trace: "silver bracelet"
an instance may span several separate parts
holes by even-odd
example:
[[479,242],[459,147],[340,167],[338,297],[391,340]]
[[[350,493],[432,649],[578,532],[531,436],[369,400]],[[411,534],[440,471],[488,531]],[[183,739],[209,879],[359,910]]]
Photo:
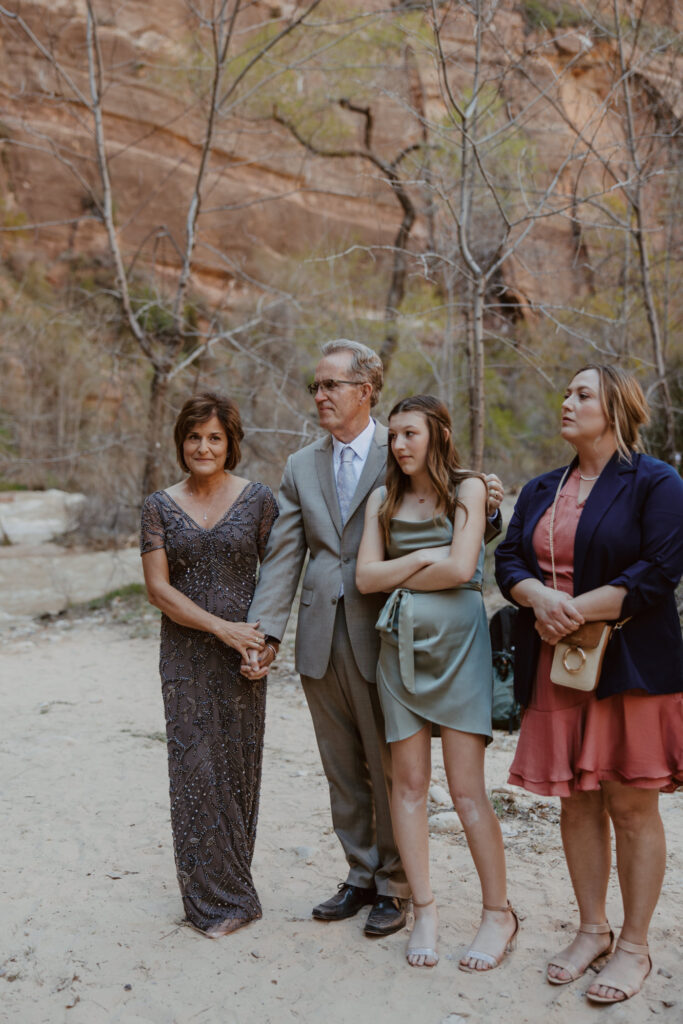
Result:
[[275,659],[278,655],[278,651],[270,642],[266,641],[265,643],[265,647],[268,647],[272,652]]

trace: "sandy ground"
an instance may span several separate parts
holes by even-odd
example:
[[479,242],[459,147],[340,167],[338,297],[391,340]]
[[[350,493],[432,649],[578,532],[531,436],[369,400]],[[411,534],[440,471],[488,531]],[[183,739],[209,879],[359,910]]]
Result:
[[[517,951],[488,976],[471,976],[457,970],[458,955],[473,934],[479,913],[478,885],[462,834],[434,834],[431,842],[434,886],[441,908],[440,964],[433,970],[411,970],[403,960],[407,931],[373,942],[361,934],[365,912],[348,921],[326,925],[310,919],[311,905],[330,895],[344,875],[343,857],[329,822],[328,799],[308,712],[288,655],[271,676],[263,792],[254,873],[264,907],[264,920],[214,943],[183,927],[171,848],[162,708],[157,671],[156,622],[112,622],[110,613],[96,613],[83,618],[31,625],[6,636],[0,656],[2,735],[0,742],[3,840],[0,1018],[13,1024],[99,1024],[105,1022],[172,1024],[323,1022],[334,1024],[533,1022],[582,1024],[609,1018],[610,1024],[683,1021],[683,793],[662,797],[662,807],[669,840],[668,872],[650,936],[655,967],[643,993],[625,1005],[600,1010],[585,1003],[586,978],[564,988],[550,988],[543,976],[545,956],[563,945],[577,918],[560,846],[557,803],[506,791],[505,778],[515,739],[498,733],[488,755],[488,777],[505,834],[512,898],[524,919]],[[613,882],[608,907],[613,927],[621,923],[620,899]],[[445,783],[435,742],[434,780]]]

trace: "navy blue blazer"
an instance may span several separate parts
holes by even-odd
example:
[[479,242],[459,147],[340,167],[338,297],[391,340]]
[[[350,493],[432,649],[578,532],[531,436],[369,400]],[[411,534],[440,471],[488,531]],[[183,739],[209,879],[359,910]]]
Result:
[[[674,592],[683,571],[683,481],[671,466],[647,455],[635,453],[630,464],[615,454],[603,470],[590,493],[578,523],[574,549],[574,596],[608,584],[627,588],[620,618],[633,616],[621,630],[614,631],[607,648],[597,692],[598,699],[633,688],[657,694],[683,691],[683,643]],[[531,480],[520,492],[505,538],[495,552],[496,578],[503,594],[511,601],[510,588],[527,577],[544,579],[531,544],[537,522],[553,502],[565,466]],[[529,704],[540,644],[532,608],[521,608],[517,617],[515,663],[515,694],[523,705]]]

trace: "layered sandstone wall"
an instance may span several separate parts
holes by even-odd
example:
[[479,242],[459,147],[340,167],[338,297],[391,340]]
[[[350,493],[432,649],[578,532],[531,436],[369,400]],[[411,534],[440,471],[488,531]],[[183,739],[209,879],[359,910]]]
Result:
[[[321,160],[308,154],[275,122],[233,116],[220,123],[203,192],[203,210],[193,285],[211,297],[236,305],[252,279],[265,280],[286,262],[321,248],[340,249],[353,241],[385,247],[392,244],[402,213],[383,176],[362,160]],[[104,119],[119,235],[126,257],[172,276],[178,269],[185,236],[185,222],[206,126],[205,108],[192,80],[198,59],[197,37],[187,5],[179,0],[128,0],[121,4],[97,4],[104,77]],[[4,19],[0,41],[0,101],[2,106],[0,196],[5,224],[34,225],[30,234],[4,235],[5,255],[14,247],[52,261],[55,281],[64,257],[107,258],[107,239],[88,192],[100,195],[91,116],[76,94],[88,99],[85,5],[81,0],[30,0],[10,5],[60,65],[69,83],[16,25]],[[560,112],[576,123],[589,124],[591,143],[603,150],[623,146],[623,118],[613,99],[615,52],[613,42],[597,38],[593,26],[531,33],[519,6],[507,1],[498,11],[493,30],[485,35],[484,74],[494,83],[506,67],[502,90],[508,117],[521,117],[527,143],[535,151],[540,185],[560,171],[560,187],[569,201],[576,184],[580,148]],[[517,258],[504,267],[504,281],[513,293],[533,301],[565,299],[591,286],[576,226],[566,214],[539,222]],[[373,103],[376,151],[390,160],[402,145],[420,139],[419,126],[407,110],[411,94],[410,74],[394,58]],[[454,60],[451,86],[464,96],[470,87],[474,55],[471,21],[456,14],[445,24],[444,48]],[[672,66],[648,60],[639,71],[643,94],[680,116]],[[435,67],[415,49],[423,110],[435,121],[443,120],[444,106]],[[293,4],[256,4],[249,12],[253,29],[298,8]],[[602,189],[607,180],[596,162],[582,167],[582,190]],[[675,25],[680,12],[664,3],[649,6],[656,16]],[[418,217],[410,243],[418,250],[426,244],[428,224]],[[361,139],[358,117],[336,114],[346,119],[347,137]],[[302,91],[310,101],[315,79],[302,77]],[[363,6],[368,14],[382,5],[375,2]]]

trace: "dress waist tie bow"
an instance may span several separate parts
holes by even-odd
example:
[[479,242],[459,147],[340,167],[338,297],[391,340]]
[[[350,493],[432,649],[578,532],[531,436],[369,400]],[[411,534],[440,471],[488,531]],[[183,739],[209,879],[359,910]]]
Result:
[[[409,693],[416,694],[414,653],[414,610],[413,591],[403,588],[396,588],[387,600],[376,623],[376,630],[388,634],[397,633],[399,669],[403,685]],[[482,591],[482,584],[474,582],[467,582],[450,589],[458,589]]]

